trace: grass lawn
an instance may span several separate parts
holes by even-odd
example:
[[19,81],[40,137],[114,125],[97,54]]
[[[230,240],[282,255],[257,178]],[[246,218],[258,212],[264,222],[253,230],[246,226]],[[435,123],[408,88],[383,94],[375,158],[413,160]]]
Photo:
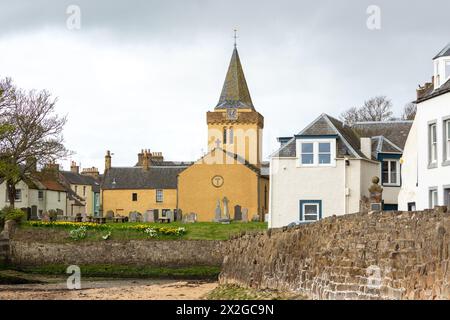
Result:
[[[168,227],[173,228],[182,227],[186,229],[186,233],[180,236],[172,235],[160,235],[156,238],[152,238],[141,230],[126,229],[127,227],[135,225],[143,225],[143,223],[110,223],[102,225],[102,229],[88,229],[86,239],[76,241],[104,241],[101,237],[111,232],[109,239],[115,241],[123,241],[139,239],[158,240],[227,240],[232,235],[238,234],[243,231],[262,230],[267,230],[267,223],[259,222],[251,222],[247,223],[235,222],[228,224],[224,224],[209,222],[200,222],[187,224],[178,222],[168,223],[169,224],[153,223],[145,223],[144,225],[150,227]],[[23,223],[14,235],[14,239],[26,241],[72,242],[75,241],[69,237],[69,231],[75,228],[74,226],[53,226],[49,227],[33,226],[27,223]]]
[[[208,266],[174,267],[159,267],[139,266],[117,265],[104,264],[100,265],[79,265],[82,277],[130,278],[147,278],[170,279],[201,279],[216,280],[220,272],[220,267]],[[66,276],[67,265],[58,265],[33,266],[27,267],[10,267],[16,272],[29,275],[39,275]],[[2,271],[0,272],[1,277]]]

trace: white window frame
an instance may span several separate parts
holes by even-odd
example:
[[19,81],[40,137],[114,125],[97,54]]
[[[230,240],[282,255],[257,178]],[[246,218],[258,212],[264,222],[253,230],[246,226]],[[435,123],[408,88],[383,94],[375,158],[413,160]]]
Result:
[[[331,139],[317,138],[298,138],[296,142],[297,152],[297,159],[298,157],[297,166],[300,167],[336,167],[336,138]],[[302,164],[302,144],[307,144],[312,142],[313,146],[313,163],[307,164]],[[319,163],[319,143],[330,143],[330,163]]]
[[446,146],[446,161],[450,161],[450,119],[448,119],[444,121],[444,125],[445,127],[444,132],[446,132],[445,140]]
[[437,124],[438,123],[434,122],[428,125],[428,131],[429,159],[429,165],[433,165],[437,164],[438,155],[437,134]]
[[[429,192],[429,199],[430,209],[432,209],[436,206],[437,206],[439,202],[438,193],[438,189],[436,188],[434,189],[430,189]],[[437,199],[436,200],[436,201],[433,200]]]
[[[319,221],[320,211],[320,207],[319,203],[312,202],[310,203],[303,203],[302,205],[302,209],[303,215],[302,217],[304,222],[310,222]],[[306,215],[311,216],[314,214],[307,214],[306,211],[306,206],[315,206],[317,210],[316,211],[316,215],[315,213],[316,219],[314,220],[308,220],[306,219]]]
[[[382,160],[381,169],[382,185],[387,186],[400,186],[400,175],[401,177],[400,170],[400,161],[397,159],[392,159],[386,158]],[[391,164],[393,161],[394,163],[395,161],[397,170],[396,175],[396,181],[394,184],[391,180],[391,171],[392,173]],[[388,182],[383,181],[383,164],[384,162],[388,162]]]
[[447,81],[450,77],[450,60],[444,60],[444,65],[445,81]]
[[[39,201],[43,201],[44,199],[44,191],[42,190],[38,190],[38,199]],[[40,196],[41,194],[42,196],[42,197]]]
[[158,203],[162,203],[164,200],[164,196],[163,189],[157,189],[156,192],[156,202]]

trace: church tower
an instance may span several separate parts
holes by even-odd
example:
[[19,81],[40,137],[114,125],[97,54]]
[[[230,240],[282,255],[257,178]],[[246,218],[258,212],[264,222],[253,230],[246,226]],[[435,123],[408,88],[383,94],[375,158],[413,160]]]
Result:
[[216,148],[221,148],[229,152],[236,154],[252,164],[260,167],[262,155],[262,134],[264,123],[264,117],[256,111],[253,105],[242,67],[237,49],[235,44],[219,101],[213,111],[207,112],[208,138],[208,151],[212,151]]

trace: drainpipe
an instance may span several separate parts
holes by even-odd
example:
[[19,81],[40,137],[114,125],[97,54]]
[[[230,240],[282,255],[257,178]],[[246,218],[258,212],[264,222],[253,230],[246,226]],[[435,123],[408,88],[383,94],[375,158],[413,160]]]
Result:
[[349,161],[347,157],[344,157],[344,214],[346,214],[348,213],[347,188],[347,161],[349,164]]

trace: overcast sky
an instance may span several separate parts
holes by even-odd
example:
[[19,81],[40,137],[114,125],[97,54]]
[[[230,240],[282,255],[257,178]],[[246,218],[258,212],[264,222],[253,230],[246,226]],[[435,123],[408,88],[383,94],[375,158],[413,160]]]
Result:
[[[233,29],[238,28],[238,49],[254,105],[265,118],[264,139],[264,157],[277,148],[276,137],[295,134],[322,112],[336,117],[347,108],[361,105],[365,99],[377,95],[386,95],[392,99],[397,115],[405,103],[414,100],[416,86],[432,79],[432,57],[450,41],[450,1],[383,1],[366,0],[342,1],[236,1],[232,0],[124,1],[0,0],[0,77],[11,76],[18,86],[28,89],[49,89],[58,100],[57,112],[69,116],[64,135],[67,147],[77,153],[72,159],[81,163],[82,167],[98,166],[103,171],[105,150],[113,151],[113,166],[135,165],[138,151],[143,148],[163,152],[167,160],[196,160],[206,149],[207,136],[206,111],[213,110],[218,100],[233,47]],[[69,5],[77,5],[81,10],[81,29],[69,29],[66,24],[69,16],[66,12]],[[381,11],[380,29],[370,30],[366,23],[369,16],[366,11],[370,5],[377,5]]]

